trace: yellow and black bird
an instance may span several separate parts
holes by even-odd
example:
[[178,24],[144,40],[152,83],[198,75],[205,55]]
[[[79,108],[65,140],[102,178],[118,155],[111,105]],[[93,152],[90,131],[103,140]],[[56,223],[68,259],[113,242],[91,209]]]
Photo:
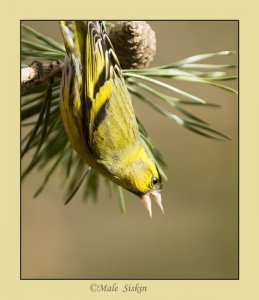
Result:
[[67,54],[62,78],[60,108],[65,130],[72,145],[82,159],[91,167],[110,180],[140,197],[150,216],[152,216],[151,199],[155,201],[163,211],[161,195],[162,180],[155,163],[145,148],[141,139],[130,96],[125,83],[119,63],[102,21],[61,21],[60,25]]

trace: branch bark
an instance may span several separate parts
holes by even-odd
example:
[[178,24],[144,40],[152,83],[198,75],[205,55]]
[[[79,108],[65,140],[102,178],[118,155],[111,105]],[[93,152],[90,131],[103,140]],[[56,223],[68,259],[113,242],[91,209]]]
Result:
[[60,61],[53,62],[44,64],[40,62],[36,61],[35,61],[28,67],[22,68],[21,71],[21,83],[22,85],[26,85],[26,87],[30,87],[38,85],[49,80],[54,77],[59,76],[61,76],[64,66],[64,62]]

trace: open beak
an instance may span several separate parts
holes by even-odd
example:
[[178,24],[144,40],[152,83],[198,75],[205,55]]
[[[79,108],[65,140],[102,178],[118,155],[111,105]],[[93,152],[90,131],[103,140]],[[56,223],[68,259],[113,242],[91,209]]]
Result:
[[144,206],[148,211],[150,217],[152,217],[152,210],[151,199],[152,199],[157,203],[161,210],[164,215],[164,208],[163,210],[162,200],[160,192],[153,190],[143,195],[141,200]]

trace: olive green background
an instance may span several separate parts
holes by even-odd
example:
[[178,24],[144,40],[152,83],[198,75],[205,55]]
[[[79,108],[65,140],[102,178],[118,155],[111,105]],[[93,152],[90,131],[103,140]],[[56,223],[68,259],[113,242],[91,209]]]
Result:
[[[238,275],[238,139],[237,125],[238,127],[237,97],[225,91],[193,83],[175,82],[175,85],[206,99],[222,105],[220,109],[207,108],[191,109],[233,139],[229,142],[217,142],[198,136],[180,127],[137,100],[133,99],[136,112],[146,126],[153,140],[163,153],[168,165],[167,170],[169,181],[164,184],[163,199],[165,215],[161,214],[157,206],[153,205],[153,217],[150,221],[138,198],[125,191],[127,210],[126,216],[120,214],[116,192],[111,199],[105,187],[101,188],[98,203],[82,202],[80,193],[68,206],[64,206],[62,201],[65,189],[61,174],[56,175],[39,198],[33,199],[33,194],[44,178],[44,173],[34,172],[22,184],[22,278],[95,278],[170,279],[189,278],[196,279],[222,278],[235,279]],[[155,30],[157,38],[157,54],[152,65],[166,64],[196,54],[227,50],[238,50],[238,23],[234,21],[149,21],[151,27]],[[24,22],[61,42],[61,36],[57,22],[44,21]],[[213,63],[237,63],[237,56],[210,60]],[[237,82],[229,82],[230,86],[237,87]]]

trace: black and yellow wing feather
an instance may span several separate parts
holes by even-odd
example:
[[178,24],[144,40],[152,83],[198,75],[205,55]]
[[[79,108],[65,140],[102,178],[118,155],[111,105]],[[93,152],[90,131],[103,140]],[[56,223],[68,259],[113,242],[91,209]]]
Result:
[[138,147],[138,151],[143,151],[143,146],[140,140],[138,128],[129,93],[123,78],[120,66],[115,53],[105,30],[103,22],[95,21],[62,21],[61,26],[67,52],[68,55],[63,77],[62,91],[61,110],[68,135],[74,147],[90,166],[103,169],[107,172],[120,177],[121,168],[125,165],[129,164],[134,158],[132,155],[134,149]]

